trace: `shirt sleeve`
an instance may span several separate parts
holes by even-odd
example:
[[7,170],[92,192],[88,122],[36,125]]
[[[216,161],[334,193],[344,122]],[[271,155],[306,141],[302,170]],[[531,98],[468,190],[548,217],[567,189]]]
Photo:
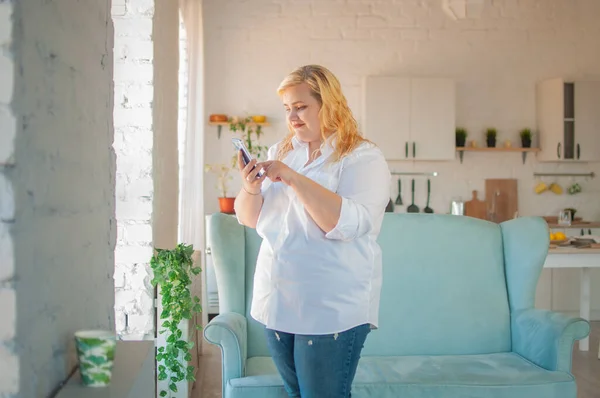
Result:
[[345,163],[342,167],[337,193],[342,199],[340,217],[335,227],[325,235],[327,239],[350,241],[373,231],[375,227],[379,228],[387,205],[389,201],[391,176],[387,162],[379,148],[374,147],[365,150],[361,150],[347,158]]

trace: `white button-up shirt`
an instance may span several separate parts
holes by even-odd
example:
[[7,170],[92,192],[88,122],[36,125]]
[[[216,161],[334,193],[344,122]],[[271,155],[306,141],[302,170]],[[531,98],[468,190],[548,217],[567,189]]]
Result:
[[[363,143],[350,154],[336,162],[328,161],[333,152],[330,142],[335,145],[335,140],[328,139],[321,149],[321,156],[308,165],[309,153],[308,145],[294,138],[292,151],[287,154],[283,162],[296,171],[313,180],[342,197],[341,215],[334,229],[326,233],[314,222],[292,189],[283,183],[265,179],[261,188],[264,200],[256,228],[258,234],[263,238],[256,264],[251,316],[269,328],[284,332],[300,334],[327,334],[340,332],[365,323],[378,327],[379,300],[382,281],[382,258],[380,248],[376,241],[390,194],[391,177],[388,166],[380,149],[369,143]],[[268,159],[275,159],[277,144],[268,150]]]

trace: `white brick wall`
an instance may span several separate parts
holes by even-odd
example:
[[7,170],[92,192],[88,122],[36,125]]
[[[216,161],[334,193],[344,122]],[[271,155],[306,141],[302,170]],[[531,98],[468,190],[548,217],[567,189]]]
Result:
[[[112,46],[113,30],[107,2],[53,2],[35,0],[26,2],[0,1],[0,153],[0,219],[0,302],[2,306],[0,334],[0,396],[47,397],[76,364],[72,332],[85,328],[114,329],[114,290],[112,278],[116,237],[114,199],[115,157],[111,147],[113,140],[112,113]],[[14,12],[14,25],[10,23],[11,8]],[[7,225],[13,228],[7,235]],[[12,99],[11,109],[6,103]]]
[[[115,149],[117,153],[117,208],[118,242],[115,254],[116,261],[115,274],[117,332],[125,339],[153,338],[154,325],[153,296],[149,264],[153,247],[172,248],[177,243],[178,181],[177,122],[178,112],[178,2],[162,0],[156,3],[152,0],[125,0],[124,7],[119,3],[113,9],[115,28],[115,110]],[[161,10],[160,15],[154,10]]]
[[[153,80],[154,69],[153,64],[154,56],[152,36],[154,8],[153,1],[141,0],[127,0],[113,6],[112,10],[115,29],[114,64],[115,99],[114,108],[115,138],[114,147],[117,155],[116,202],[116,214],[118,230],[118,239],[115,254],[115,311],[117,332],[125,339],[153,338],[153,313],[142,307],[141,302],[152,301],[153,293],[148,277],[149,263],[152,253],[152,223],[154,188],[152,177],[153,125],[153,112],[152,108],[154,95]],[[140,323],[139,317],[146,319]]]
[[19,391],[19,360],[14,348],[14,340],[16,332],[16,294],[14,284],[15,262],[13,234],[14,217],[14,193],[12,183],[8,178],[8,172],[14,165],[14,142],[16,131],[16,121],[11,105],[14,89],[14,55],[11,49],[13,34],[13,2],[1,2],[0,7],[0,320],[0,380],[0,397],[11,397]]
[[[600,2],[593,0],[555,0],[489,1],[481,19],[453,21],[444,14],[439,0],[322,0],[317,2],[287,0],[240,2],[233,0],[210,0],[204,2],[204,20],[206,76],[205,112],[234,114],[259,113],[268,115],[273,126],[265,128],[264,144],[271,144],[287,133],[282,105],[275,92],[277,85],[288,72],[301,64],[318,63],[327,66],[339,77],[359,124],[361,115],[361,78],[370,74],[397,74],[423,76],[448,76],[457,80],[457,124],[467,128],[471,137],[483,142],[482,130],[490,125],[498,128],[500,142],[509,139],[518,144],[518,130],[526,126],[535,127],[535,81],[554,76],[600,79],[600,53],[598,49]],[[432,180],[431,207],[437,212],[448,212],[451,197],[459,195],[467,198],[473,188],[483,192],[485,178],[513,177],[519,180],[519,204],[522,215],[555,215],[560,208],[575,206],[583,218],[600,221],[600,178],[582,182],[584,193],[576,197],[533,194],[533,172],[600,171],[600,164],[580,165],[539,164],[532,155],[523,166],[520,154],[504,154],[486,155],[468,152],[462,165],[459,161],[439,163],[419,162],[389,164],[395,170],[438,171],[442,175]],[[565,292],[555,297],[555,308],[576,310],[578,297],[577,274],[555,279],[555,290]],[[215,128],[206,126],[206,163],[229,160],[232,150],[227,134],[218,141]],[[218,211],[214,176],[206,175],[205,201],[207,214]],[[426,192],[425,180],[419,179],[416,184],[416,202],[424,207]],[[235,194],[240,187],[236,176],[230,193]],[[404,200],[408,199],[408,179],[404,179]],[[600,296],[596,296],[593,309],[600,310]],[[600,287],[600,274],[595,273],[593,282]],[[394,182],[391,197],[395,198],[397,188]],[[569,179],[558,181],[568,185]]]

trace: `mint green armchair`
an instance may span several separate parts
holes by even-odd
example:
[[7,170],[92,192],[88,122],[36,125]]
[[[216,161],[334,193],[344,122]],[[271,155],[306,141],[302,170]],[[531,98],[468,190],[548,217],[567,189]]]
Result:
[[[571,371],[573,342],[588,336],[590,329],[586,320],[534,308],[535,291],[549,245],[546,223],[541,218],[525,217],[497,224],[468,217],[432,214],[400,214],[386,213],[379,240],[383,254],[383,283],[380,308],[380,327],[369,335],[353,385],[353,398],[442,398],[446,397],[519,398],[576,398],[576,384]],[[249,316],[255,262],[261,240],[254,230],[242,226],[231,216],[216,214],[209,219],[208,233],[219,293],[220,313],[204,329],[205,340],[222,348],[223,398],[286,398],[281,380],[269,356],[261,325]]]

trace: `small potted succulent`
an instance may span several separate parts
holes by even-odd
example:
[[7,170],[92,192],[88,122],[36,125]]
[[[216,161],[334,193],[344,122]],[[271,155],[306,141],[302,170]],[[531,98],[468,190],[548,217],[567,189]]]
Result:
[[488,147],[492,148],[496,146],[497,129],[493,128],[488,128],[485,133],[487,145]]
[[456,128],[455,137],[455,141],[456,147],[465,147],[466,143],[467,132],[466,129],[462,128]]
[[531,131],[529,128],[525,128],[520,131],[520,136],[523,149],[524,148],[530,148],[531,146],[532,140],[532,136]]

